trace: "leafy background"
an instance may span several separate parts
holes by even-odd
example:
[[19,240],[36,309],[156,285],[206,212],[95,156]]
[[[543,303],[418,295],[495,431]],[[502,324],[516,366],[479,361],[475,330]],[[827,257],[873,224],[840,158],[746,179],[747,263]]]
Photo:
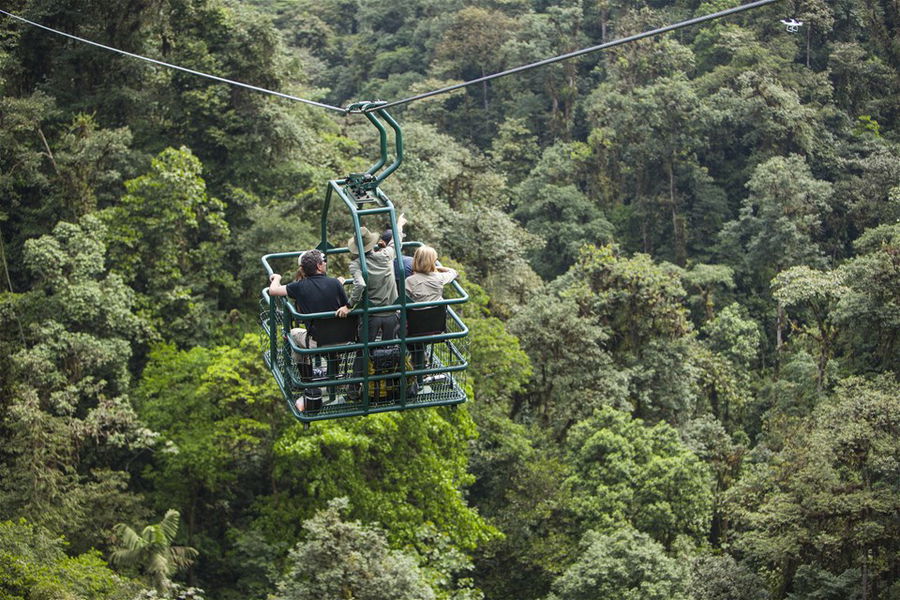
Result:
[[[265,280],[260,255],[314,246],[325,182],[369,165],[378,147],[371,127],[357,117],[344,117],[101,51],[3,17],[0,32],[0,598],[318,598],[807,600],[900,597],[900,384],[900,146],[900,12],[891,0],[796,0],[475,86],[395,109],[407,137],[407,158],[383,187],[410,219],[409,236],[430,243],[460,271],[473,300],[464,309],[472,340],[472,401],[456,411],[437,409],[300,426],[291,419],[259,356],[256,305]],[[194,69],[340,106],[363,99],[395,99],[733,6],[735,0],[252,0],[10,0],[4,9],[62,31]],[[795,17],[805,24],[791,35],[779,20]],[[335,238],[348,236],[350,226],[336,221]]]

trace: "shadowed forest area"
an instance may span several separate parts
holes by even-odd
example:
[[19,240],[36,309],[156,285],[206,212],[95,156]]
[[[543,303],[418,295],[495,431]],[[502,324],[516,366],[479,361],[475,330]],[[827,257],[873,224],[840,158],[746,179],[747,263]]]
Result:
[[[896,0],[788,0],[391,109],[406,135],[406,157],[383,188],[408,219],[407,236],[433,245],[472,295],[462,312],[471,333],[467,404],[326,421],[305,428],[293,418],[262,358],[259,293],[268,284],[260,256],[315,247],[326,182],[366,168],[379,154],[375,130],[359,115],[343,115],[104,51],[0,15],[0,600],[192,598],[198,600],[900,600],[900,7]],[[739,0],[5,0],[3,10],[55,29],[133,53],[335,106],[362,100],[395,100],[738,5]],[[782,19],[803,21],[793,34]],[[329,273],[348,276],[339,260]]]

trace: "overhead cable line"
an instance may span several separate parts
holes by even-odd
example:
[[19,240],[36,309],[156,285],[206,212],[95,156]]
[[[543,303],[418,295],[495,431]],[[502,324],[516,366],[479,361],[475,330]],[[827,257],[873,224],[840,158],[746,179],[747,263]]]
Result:
[[334,111],[345,113],[346,109],[314,101],[252,85],[169,63],[119,49],[54,29],[0,9],[0,13],[12,18],[33,26],[80,42],[154,64],[232,85],[283,98]]
[[28,24],[71,39],[158,65],[237,86],[342,113],[353,112],[367,112],[401,105],[452,91],[476,84],[540,67],[661,34],[777,2],[778,0],[758,0],[753,2],[618,39],[524,65],[496,73],[395,101],[370,103],[368,107],[352,110],[314,101],[224,78],[136,54],[102,44],[48,27],[0,9],[0,13]]
[[573,58],[586,54],[606,49],[645,38],[657,35],[740,12],[756,8],[779,1],[780,0],[758,0],[754,2],[698,17],[670,25],[615,40],[539,61],[475,79],[403,99],[389,102],[365,109],[361,112],[370,112],[374,110],[388,108],[405,104],[422,99],[456,90],[468,86]]

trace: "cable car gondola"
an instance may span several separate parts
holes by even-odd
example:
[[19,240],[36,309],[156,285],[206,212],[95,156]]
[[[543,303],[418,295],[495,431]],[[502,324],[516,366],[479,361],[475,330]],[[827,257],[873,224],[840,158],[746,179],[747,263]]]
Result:
[[[468,295],[457,280],[451,283],[451,297],[439,301],[414,303],[405,296],[405,272],[401,267],[397,272],[399,297],[393,306],[372,307],[365,292],[362,306],[353,310],[348,318],[336,318],[333,312],[300,314],[289,297],[270,296],[266,287],[262,292],[260,319],[267,346],[263,356],[294,416],[308,425],[312,421],[418,408],[461,404],[466,401],[465,372],[467,365],[467,328],[453,307],[468,300]],[[379,186],[401,163],[403,156],[403,140],[401,128],[379,102],[359,102],[348,107],[348,112],[363,113],[379,131],[380,159],[363,173],[352,173],[346,178],[329,181],[322,210],[320,250],[328,257],[349,253],[349,248],[332,246],[328,238],[328,215],[334,198],[348,210],[358,249],[363,247],[361,218],[379,219],[399,234],[394,241],[398,256],[423,244],[401,240],[394,205]],[[398,338],[360,341],[356,337],[359,322],[367,331],[370,315],[388,311],[399,311],[400,323]],[[315,321],[317,348],[301,348],[293,340],[289,331],[299,323]],[[262,256],[262,262],[268,277],[274,273],[273,262],[283,259],[296,259],[302,252],[283,252]],[[388,134],[382,120],[393,129],[396,149],[393,162],[384,169],[388,156]],[[358,355],[362,357],[362,372],[354,375],[353,364]],[[395,358],[387,369],[378,359],[386,354]],[[368,281],[366,261],[360,260],[363,276]],[[306,405],[300,411],[296,401],[302,397]],[[323,391],[319,399],[310,390]],[[298,366],[295,357],[302,357],[302,366]]]

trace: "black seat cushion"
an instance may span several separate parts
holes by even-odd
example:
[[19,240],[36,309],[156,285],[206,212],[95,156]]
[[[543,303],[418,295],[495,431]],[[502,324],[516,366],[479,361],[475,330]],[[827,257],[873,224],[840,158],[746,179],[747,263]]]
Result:
[[411,309],[407,311],[407,331],[409,336],[418,336],[432,334],[442,333],[446,331],[447,310],[446,304],[438,306],[420,309]]
[[316,320],[314,326],[315,333],[314,338],[319,347],[344,344],[356,341],[358,330],[358,317],[355,315],[351,315],[345,318],[338,318],[338,317]]

